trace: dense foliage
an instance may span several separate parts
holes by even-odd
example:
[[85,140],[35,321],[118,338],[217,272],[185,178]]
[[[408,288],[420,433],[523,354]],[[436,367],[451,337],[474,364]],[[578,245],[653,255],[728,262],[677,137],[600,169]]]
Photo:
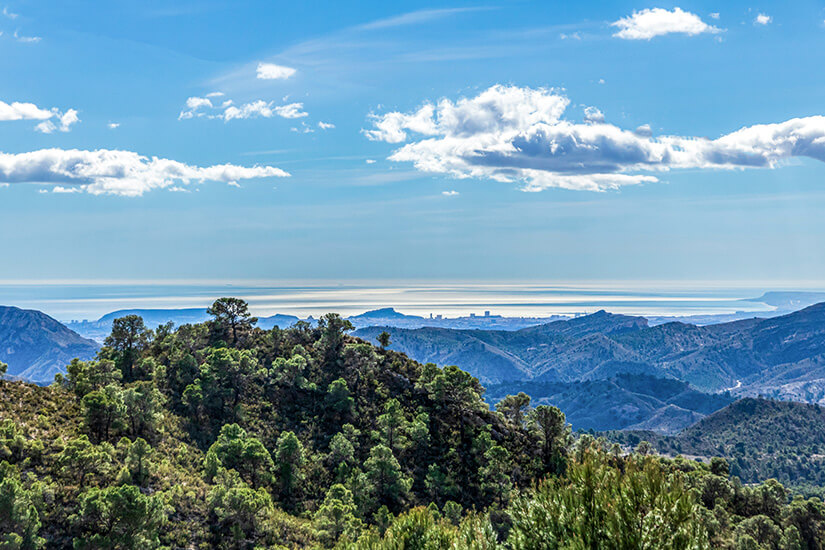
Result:
[[148,329],[138,316],[119,318],[95,361],[75,361],[47,389],[19,382],[0,382],[0,548],[272,548],[323,547],[391,549],[594,548],[822,548],[825,543],[825,508],[819,500],[791,499],[775,480],[750,487],[729,476],[727,461],[708,465],[678,458],[671,461],[642,451],[630,454],[586,435],[574,440],[562,412],[550,406],[531,407],[525,394],[505,397],[492,412],[482,400],[479,381],[457,368],[420,364],[387,349],[387,337],[378,348],[346,335],[352,326],[336,315],[326,315],[316,326],[300,323],[291,329],[258,330],[243,301],[222,298],[209,309],[213,319],[203,324]]

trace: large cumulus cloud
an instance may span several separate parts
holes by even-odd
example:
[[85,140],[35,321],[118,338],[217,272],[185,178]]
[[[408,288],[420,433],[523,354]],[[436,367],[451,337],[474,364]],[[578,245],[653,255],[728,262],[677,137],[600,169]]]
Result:
[[771,168],[784,159],[803,156],[825,161],[825,117],[817,116],[793,119],[782,123],[749,126],[716,139],[675,136],[653,136],[648,132],[632,131],[604,122],[602,117],[587,116],[583,123],[562,119],[570,101],[558,90],[495,85],[474,97],[428,103],[409,113],[393,112],[371,116],[373,127],[363,131],[369,139],[391,143],[407,143],[391,153],[390,160],[410,163],[423,172],[446,174],[459,178],[480,178],[522,183],[524,189],[534,191],[554,187],[585,190],[604,190],[632,184],[659,181],[656,174],[673,169],[710,169]]

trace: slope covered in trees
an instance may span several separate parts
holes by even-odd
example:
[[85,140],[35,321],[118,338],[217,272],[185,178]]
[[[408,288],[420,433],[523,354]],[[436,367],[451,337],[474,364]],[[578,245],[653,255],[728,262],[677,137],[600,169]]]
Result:
[[643,439],[648,441],[662,453],[694,455],[705,457],[723,457],[730,461],[732,473],[749,483],[772,478],[810,494],[822,494],[825,486],[825,409],[818,405],[751,398],[744,398],[710,415],[673,436],[665,437],[650,433],[628,432],[612,432],[609,438],[633,446]]
[[619,448],[585,435],[574,441],[563,413],[550,406],[531,407],[525,394],[505,397],[492,411],[483,403],[479,381],[457,368],[420,364],[386,348],[387,337],[378,348],[347,335],[352,326],[334,314],[323,317],[316,328],[301,323],[287,330],[256,328],[243,301],[222,298],[212,306],[208,323],[148,330],[138,316],[117,319],[96,360],[72,362],[51,387],[0,381],[0,545],[12,548],[362,548],[366,549],[695,548],[720,547],[821,548],[825,540],[825,509],[819,500],[791,499],[776,482],[746,488],[728,475],[726,463],[701,464],[638,453],[626,455]]

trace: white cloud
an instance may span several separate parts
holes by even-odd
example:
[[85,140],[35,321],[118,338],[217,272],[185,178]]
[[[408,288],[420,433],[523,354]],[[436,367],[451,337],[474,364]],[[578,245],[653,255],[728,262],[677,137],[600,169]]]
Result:
[[604,114],[597,108],[593,106],[586,106],[584,109],[584,118],[585,122],[592,123],[603,123],[605,120]]
[[709,14],[709,17],[715,20],[719,20],[720,18],[720,13],[716,12],[713,12]]
[[47,120],[55,115],[54,110],[48,110],[37,107],[34,103],[13,102],[10,104],[0,101],[0,121],[31,120]]
[[375,164],[376,162],[376,160],[372,159],[366,159],[366,164]]
[[639,136],[648,137],[652,136],[652,130],[650,124],[644,124],[639,126],[635,129],[634,133]]
[[62,194],[66,194],[81,193],[84,191],[79,187],[70,187],[56,186],[52,188],[52,193]]
[[50,134],[57,130],[64,132],[69,132],[72,125],[80,121],[76,110],[70,109],[64,113],[55,113],[54,117],[57,122],[57,124],[51,120],[46,120],[36,125],[35,130],[46,134]]
[[190,119],[195,117],[220,118],[227,122],[234,119],[269,118],[279,116],[283,118],[292,119],[305,117],[309,114],[303,111],[303,103],[294,103],[277,106],[271,101],[258,100],[236,106],[232,100],[225,100],[218,107],[207,97],[189,97],[186,102],[186,108],[180,112],[178,120]]
[[303,103],[297,102],[298,103],[293,103],[275,107],[276,113],[283,118],[292,119],[300,118],[308,116],[308,113],[302,111],[303,107]]
[[120,125],[120,123],[114,122],[109,122],[106,126],[110,129],[117,129]]
[[260,62],[257,67],[257,78],[266,80],[279,79],[288,79],[296,73],[296,69],[271,63],[266,63]]
[[226,122],[234,119],[246,119],[259,117],[270,118],[276,115],[272,107],[272,102],[266,102],[262,100],[258,100],[253,102],[241,105],[237,107],[233,105],[228,106],[224,111],[222,117]]
[[774,168],[783,160],[795,157],[808,157],[825,162],[825,116],[799,118],[780,123],[749,126],[716,139],[674,136],[652,137],[646,125],[632,132],[604,122],[578,124],[561,118],[570,101],[556,90],[522,88],[496,85],[472,98],[455,101],[441,99],[436,106],[430,103],[409,114],[394,112],[381,116],[371,115],[375,128],[364,132],[369,139],[398,143],[407,139],[407,133],[420,134],[392,153],[389,159],[396,162],[411,162],[419,171],[450,175],[457,178],[480,178],[521,183],[525,190],[533,191],[554,187],[594,191],[617,188],[625,185],[659,181],[654,174],[676,169],[721,169]]
[[217,91],[215,92],[211,92],[207,94],[206,95],[207,98],[220,97],[224,96],[225,94],[222,92]]
[[80,121],[77,110],[69,109],[64,113],[55,108],[49,109],[43,109],[32,103],[25,102],[18,102],[6,103],[0,100],[0,121],[37,120],[41,122],[35,126],[35,130],[45,133],[51,133],[57,130],[64,132],[69,132],[72,125]]
[[135,152],[120,150],[78,150],[44,149],[36,151],[16,154],[0,153],[0,183],[36,183],[53,185],[54,192],[65,192],[71,189],[78,189],[96,195],[106,194],[133,197],[142,195],[149,191],[208,181],[232,183],[248,179],[290,176],[286,171],[270,166],[245,167],[228,164],[200,167],[162,158],[142,156]]
[[699,16],[676,7],[671,11],[661,8],[644,9],[610,24],[620,30],[612,36],[624,39],[638,40],[642,39],[649,40],[657,36],[675,33],[686,34],[692,36],[704,33],[718,33],[722,30],[703,22]]
[[442,191],[442,195],[447,196],[458,196],[460,193],[454,190],[450,190],[448,191]]
[[2,11],[2,15],[10,19],[16,19],[18,16],[18,14],[10,12],[8,8],[4,6],[3,10]]
[[772,17],[768,15],[761,13],[759,13],[754,20],[754,24],[762,25],[765,26],[771,23],[772,21]]
[[318,127],[323,130],[331,129],[335,129],[335,125],[331,123],[328,123],[321,121],[318,122]]
[[560,39],[564,40],[569,39],[577,40],[581,40],[581,36],[578,32],[574,32],[569,34],[567,33],[562,33],[559,35]]

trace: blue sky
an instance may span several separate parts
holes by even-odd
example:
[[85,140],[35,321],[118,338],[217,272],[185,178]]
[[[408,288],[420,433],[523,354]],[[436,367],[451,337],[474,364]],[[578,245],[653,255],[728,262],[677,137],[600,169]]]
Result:
[[767,3],[503,2],[499,3],[283,2],[0,2],[0,254],[4,279],[282,279],[619,280],[820,281],[825,270],[825,7],[822,2]]

